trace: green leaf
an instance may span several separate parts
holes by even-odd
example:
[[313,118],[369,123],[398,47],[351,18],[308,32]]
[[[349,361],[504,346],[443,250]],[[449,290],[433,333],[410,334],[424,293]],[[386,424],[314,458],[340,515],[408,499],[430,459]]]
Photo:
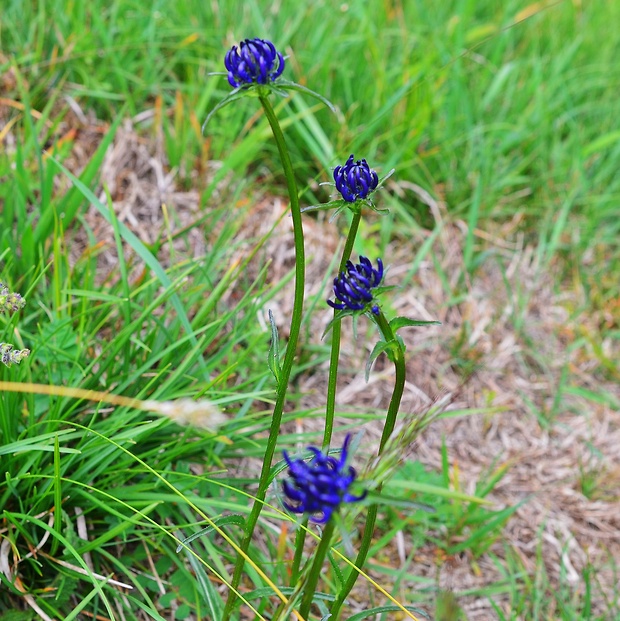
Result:
[[303,94],[308,95],[318,100],[325,105],[335,114],[337,113],[336,107],[327,99],[325,97],[306,87],[291,81],[280,78],[275,84],[277,87],[289,90],[297,91]]
[[581,154],[586,158],[611,146],[616,146],[620,140],[620,130],[614,130],[616,131],[609,132],[601,136],[597,136],[597,138],[584,147]]
[[348,205],[345,200],[339,199],[337,200],[329,201],[329,202],[317,205],[313,205],[306,207],[302,208],[301,211],[303,213],[311,211],[316,211],[334,209],[339,209],[343,207],[347,207]]
[[226,97],[216,104],[214,108],[210,111],[205,120],[201,128],[201,131],[203,135],[206,127],[209,122],[216,113],[224,107],[233,102],[247,95],[246,94],[247,88],[240,87],[230,92]]
[[179,621],[183,621],[191,615],[191,609],[189,605],[185,603],[179,605],[174,614],[175,620]]
[[224,605],[220,594],[209,579],[204,567],[193,554],[186,550],[186,555],[188,560],[191,565],[196,577],[197,584],[208,609],[208,613],[207,617],[213,619],[220,619],[222,615]]
[[186,546],[195,540],[215,530],[215,526],[220,527],[228,525],[236,525],[243,528],[245,524],[245,518],[238,514],[219,517],[212,520],[214,524],[202,529],[198,532],[193,534],[186,538],[177,546],[176,551],[178,553]]
[[366,366],[365,377],[367,383],[369,378],[369,377],[372,366],[377,357],[382,353],[388,350],[393,350],[394,346],[395,345],[393,341],[389,341],[389,342],[381,340],[376,343],[371,353],[367,362]]
[[379,504],[388,505],[392,508],[397,508],[412,511],[422,511],[428,513],[436,513],[436,509],[430,505],[409,500],[404,499],[401,497],[393,496],[383,493],[369,492],[366,499],[366,504]]
[[[391,176],[395,173],[395,169],[391,169],[391,170],[387,172],[384,176],[379,179],[377,186],[373,191],[372,194],[373,194],[378,191]],[[382,210],[388,212],[389,210],[385,209],[387,210]]]
[[[54,452],[54,443],[56,438],[62,436],[75,433],[75,429],[67,429],[54,432],[42,434],[31,438],[26,438],[0,446],[0,455],[8,455],[20,453],[29,453],[33,451]],[[59,452],[63,454],[82,454],[79,449],[64,447],[60,447]]]
[[422,615],[428,619],[428,617],[422,610],[409,606],[403,605],[403,608],[393,605],[386,605],[367,609],[348,618],[347,621],[360,621],[375,615],[387,612],[395,612],[402,611],[402,608],[410,612]]
[[332,328],[335,323],[343,318],[347,316],[351,316],[355,315],[356,311],[353,311],[345,308],[340,310],[336,313],[332,319],[328,324],[323,333],[321,338],[324,338],[329,332]]
[[424,326],[431,325],[441,325],[441,322],[437,321],[432,321],[416,320],[410,319],[406,317],[397,317],[392,319],[389,323],[390,327],[394,332],[398,331],[402,327]]
[[269,475],[269,483],[271,484],[278,475],[282,472],[288,468],[287,462],[283,459],[277,462],[271,467]]
[[279,338],[278,331],[272,311],[270,309],[268,313],[272,336],[271,343],[268,354],[268,365],[275,378],[277,386],[280,385],[281,372],[282,370],[280,362],[280,357]]
[[256,84],[252,85],[244,85],[237,88],[230,92],[226,97],[216,104],[214,108],[208,114],[202,126],[202,131],[203,135],[207,125],[215,114],[224,107],[240,98],[249,96],[254,97],[271,92],[281,96],[286,96],[286,90],[291,90],[300,92],[304,94],[309,95],[317,99],[327,106],[332,112],[336,113],[336,108],[331,102],[321,95],[303,86],[288,80],[280,79],[271,84],[260,85]]
[[32,621],[34,618],[34,614],[29,611],[14,611],[6,611],[0,614],[0,621]]
[[469,495],[455,490],[447,489],[446,487],[423,483],[416,481],[392,480],[386,483],[386,488],[395,487],[422,494],[428,494],[446,498],[480,504],[491,504],[490,501],[474,496]]
[[384,294],[385,293],[399,288],[398,286],[394,285],[381,285],[383,286],[375,287],[373,289],[373,297],[378,297]]
[[[265,597],[273,596],[274,593],[272,587],[259,587],[259,588],[243,593],[244,600],[251,601],[257,599],[261,599]],[[323,601],[334,601],[335,597],[334,595],[318,592],[314,594],[315,599]],[[286,596],[291,596],[295,594],[295,588],[291,587],[286,587],[280,586],[279,589],[282,594]]]
[[517,509],[529,499],[524,499],[514,506],[510,506],[494,514],[494,516],[480,528],[474,531],[472,535],[465,540],[449,548],[449,553],[454,554],[473,547],[478,541],[483,540],[483,551],[487,549],[499,534],[499,531],[493,536],[493,531],[498,531],[508,519],[511,515],[515,513]]

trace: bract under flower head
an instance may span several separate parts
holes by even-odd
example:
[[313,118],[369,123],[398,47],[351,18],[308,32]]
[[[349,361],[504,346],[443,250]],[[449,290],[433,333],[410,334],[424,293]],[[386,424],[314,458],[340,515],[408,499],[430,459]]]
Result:
[[231,86],[235,88],[246,85],[259,84],[267,84],[274,81],[282,74],[285,64],[282,54],[277,51],[273,43],[263,39],[256,38],[252,39],[246,39],[240,43],[239,48],[234,45],[225,55],[225,66],[228,72],[228,80]]
[[313,522],[325,524],[342,502],[352,502],[361,501],[366,495],[366,491],[360,496],[351,495],[348,490],[356,477],[356,472],[352,466],[346,466],[347,452],[351,436],[347,435],[345,439],[339,459],[325,454],[319,449],[313,446],[306,447],[314,454],[312,460],[308,462],[301,459],[291,459],[285,450],[283,452],[284,458],[289,468],[288,473],[291,479],[283,481],[283,489],[287,498],[295,504],[284,501],[284,506],[290,511],[297,513],[306,513],[311,514]]
[[380,285],[383,277],[383,265],[381,258],[377,259],[377,269],[373,268],[371,261],[367,257],[360,256],[360,264],[354,265],[351,261],[347,262],[346,271],[341,272],[334,280],[333,289],[337,302],[326,300],[330,306],[338,310],[347,309],[355,311],[361,311],[369,308],[375,315],[379,315],[379,307],[374,302],[372,290]]
[[352,153],[346,163],[342,166],[337,166],[334,170],[333,174],[336,186],[345,201],[353,203],[358,200],[366,199],[372,191],[376,189],[379,181],[377,173],[371,169],[365,159],[355,161]]

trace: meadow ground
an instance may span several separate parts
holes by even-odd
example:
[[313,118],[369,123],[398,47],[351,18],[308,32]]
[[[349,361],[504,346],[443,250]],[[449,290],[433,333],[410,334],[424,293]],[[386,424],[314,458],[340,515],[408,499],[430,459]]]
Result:
[[[401,419],[410,425],[431,409],[435,418],[416,439],[387,489],[367,573],[397,598],[430,619],[620,619],[620,420],[619,351],[620,105],[617,101],[620,5],[614,3],[421,1],[277,4],[92,2],[4,0],[0,18],[0,279],[28,300],[22,313],[0,317],[0,340],[33,350],[22,364],[0,369],[0,380],[105,391],[146,400],[208,395],[228,417],[222,436],[123,407],[27,392],[0,391],[0,619],[58,618],[191,619],[218,618],[234,559],[232,548],[214,534],[193,541],[199,560],[175,549],[176,539],[200,531],[205,518],[248,513],[247,497],[258,474],[273,400],[273,379],[266,364],[270,335],[267,310],[273,310],[282,338],[286,338],[292,302],[293,243],[278,155],[258,105],[248,99],[222,109],[202,134],[201,123],[229,87],[220,75],[224,51],[246,36],[266,36],[286,52],[289,77],[323,94],[337,106],[337,115],[299,94],[276,102],[306,206],[328,200],[331,168],[355,152],[382,172],[397,170],[376,199],[390,214],[364,217],[354,254],[385,257],[389,284],[399,285],[387,304],[395,314],[442,321],[441,325],[403,331],[409,362]],[[347,217],[318,213],[303,216],[308,252],[306,313],[281,448],[301,446],[320,437],[327,379],[328,341],[320,338],[331,316],[324,304]],[[340,430],[365,430],[355,462],[363,472],[376,445],[392,388],[392,367],[380,357],[366,382],[364,366],[373,344],[373,327],[361,320],[357,335],[344,323],[338,410]],[[278,585],[285,584],[294,538],[274,485],[251,555]],[[361,579],[350,598],[349,616],[386,604],[373,583]],[[274,601],[251,566],[242,587],[265,619]],[[320,588],[328,598],[340,577],[333,563]],[[353,549],[364,508],[346,517]],[[487,499],[487,506],[458,500],[456,491]],[[425,493],[414,483],[432,485],[444,495]],[[378,611],[374,618],[397,619],[399,613]],[[256,618],[243,607],[240,618]]]

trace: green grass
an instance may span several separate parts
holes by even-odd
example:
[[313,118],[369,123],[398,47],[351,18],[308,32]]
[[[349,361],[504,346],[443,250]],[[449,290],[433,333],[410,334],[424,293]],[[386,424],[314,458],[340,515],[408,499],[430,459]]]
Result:
[[[224,78],[208,74],[223,70],[223,51],[243,37],[264,36],[286,51],[288,76],[327,96],[339,109],[338,116],[298,95],[278,104],[306,205],[325,201],[330,168],[352,153],[365,157],[384,173],[393,168],[402,193],[382,196],[393,212],[368,226],[372,244],[382,253],[392,235],[417,240],[420,229],[435,227],[431,213],[407,184],[415,183],[446,203],[451,219],[463,219],[470,226],[463,250],[464,269],[455,287],[444,281],[456,306],[485,262],[497,260],[473,232],[477,227],[534,245],[541,270],[556,269],[558,290],[567,284],[582,294],[580,303],[567,308],[572,317],[586,311],[593,318],[574,345],[593,351],[602,381],[618,381],[618,370],[601,342],[619,343],[617,285],[620,272],[620,135],[617,131],[620,37],[610,25],[620,22],[620,4],[561,1],[547,6],[500,0],[305,2],[301,4],[113,1],[105,2],[4,0],[0,17],[0,98],[0,122],[8,123],[16,143],[0,142],[0,278],[29,301],[20,317],[0,317],[0,339],[33,349],[32,357],[18,367],[0,368],[0,379],[83,388],[161,400],[203,394],[226,410],[229,420],[220,437],[130,409],[60,397],[0,392],[0,538],[34,602],[51,618],[79,618],[73,592],[90,615],[127,619],[214,616],[221,608],[220,579],[228,579],[233,551],[216,532],[191,542],[196,555],[175,552],[176,540],[201,530],[205,517],[249,513],[248,498],[228,487],[247,489],[255,474],[222,471],[243,457],[261,457],[274,387],[266,363],[270,333],[255,317],[275,291],[268,284],[264,239],[255,239],[251,266],[234,264],[238,233],[261,192],[284,193],[276,152],[266,123],[247,100],[219,111],[203,138],[199,129],[207,113],[229,90]],[[169,166],[178,168],[181,185],[199,190],[204,213],[185,232],[199,230],[208,242],[205,257],[162,255],[171,246],[164,236],[148,247],[117,221],[109,205],[94,195],[105,152],[124,118],[155,110],[135,124],[147,140],[161,134]],[[593,615],[591,605],[566,582],[556,589],[541,569],[532,577],[513,558],[514,566],[497,560],[507,579],[478,596],[509,595],[511,610],[504,618],[618,619],[618,601],[607,601],[607,617]],[[497,539],[510,512],[496,516],[482,507],[447,501],[418,522],[404,524],[423,545],[422,524],[437,532],[434,541],[446,553],[486,551],[486,537]],[[97,238],[82,216],[90,203],[114,226],[117,249],[131,248],[139,260],[119,266],[118,279],[103,282],[96,272]],[[86,167],[70,175],[71,127],[79,127],[72,105],[107,123]],[[265,520],[266,537],[252,552],[278,585],[285,583],[281,561],[287,554]],[[17,586],[0,571],[0,619],[18,605],[31,612]],[[83,567],[87,551],[96,572],[135,586],[129,595],[53,560]],[[469,372],[476,361],[464,328],[462,341],[447,344],[456,365]],[[270,609],[263,579],[249,566],[246,590],[256,590],[252,604],[265,616]],[[518,302],[511,318],[516,333],[525,334],[521,312],[528,304],[527,290],[514,292]],[[307,369],[326,358],[325,348],[307,348],[300,354]],[[389,512],[382,526],[385,544],[402,524]],[[550,425],[565,391],[576,389],[562,384],[551,412],[536,415]],[[432,607],[433,585],[424,583],[414,601]],[[395,587],[416,573],[412,559],[405,573],[384,576]],[[88,544],[77,533],[78,511],[87,519]],[[449,488],[446,472],[419,476]],[[594,568],[583,577],[589,593],[597,592]],[[205,175],[209,159],[223,162],[213,179]],[[283,434],[283,447],[313,439]],[[497,483],[496,473],[489,473],[478,492]],[[241,530],[231,523],[222,529],[238,540]],[[287,419],[321,414],[296,409]],[[31,554],[48,532],[43,555]],[[335,568],[325,577],[327,585],[339,579]],[[232,172],[233,180],[222,193],[221,182]],[[72,253],[86,238],[89,250]]]

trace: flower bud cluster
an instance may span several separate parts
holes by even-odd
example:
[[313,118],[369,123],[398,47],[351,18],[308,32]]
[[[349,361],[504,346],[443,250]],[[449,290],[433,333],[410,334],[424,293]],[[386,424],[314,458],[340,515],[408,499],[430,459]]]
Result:
[[380,285],[383,277],[383,264],[381,258],[377,259],[377,269],[373,268],[371,261],[367,257],[360,256],[360,264],[354,265],[351,261],[347,262],[346,271],[341,272],[333,281],[333,289],[337,302],[326,300],[332,308],[339,310],[347,309],[354,311],[364,311],[370,309],[373,314],[379,314],[379,308],[375,301],[372,290]]
[[25,358],[29,356],[30,352],[28,349],[18,350],[13,349],[13,345],[6,343],[0,343],[0,362],[10,368],[13,364],[18,364]]
[[[0,312],[4,311],[9,312],[16,312],[20,310],[24,307],[26,302],[22,296],[18,293],[11,292],[4,283],[0,282]],[[18,364],[30,354],[30,350],[26,349],[20,350],[15,350],[12,344],[8,343],[0,342],[0,362],[10,368],[14,364]]]
[[26,302],[20,294],[11,292],[6,285],[0,282],[0,311],[16,312],[23,308]]
[[352,203],[358,200],[364,200],[377,188],[379,180],[376,172],[370,167],[365,159],[355,160],[352,153],[346,162],[343,166],[336,166],[333,172],[334,181],[337,189],[340,193],[345,201]]
[[225,64],[229,84],[234,88],[256,84],[264,85],[274,81],[282,74],[285,64],[282,54],[278,52],[272,42],[257,38],[252,39],[246,39],[240,43],[239,47],[234,46],[226,53]]

